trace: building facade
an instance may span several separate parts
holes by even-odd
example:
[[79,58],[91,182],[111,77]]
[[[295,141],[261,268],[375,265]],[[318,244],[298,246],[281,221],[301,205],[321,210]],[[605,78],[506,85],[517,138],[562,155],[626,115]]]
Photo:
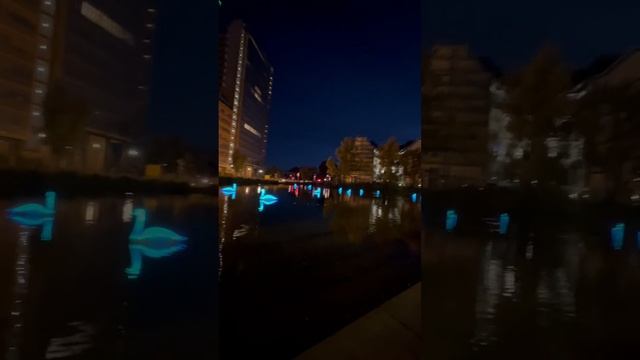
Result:
[[0,166],[16,166],[41,152],[44,135],[42,107],[48,86],[52,42],[56,5],[54,0],[31,1],[13,0],[1,0],[0,5]]
[[424,185],[428,187],[444,187],[483,183],[486,179],[486,169],[488,157],[487,150],[490,101],[489,89],[491,75],[471,53],[467,47],[462,45],[435,46],[425,60],[423,88],[423,119],[422,124]]
[[350,176],[351,182],[362,183],[372,182],[374,174],[374,151],[375,147],[369,139],[365,137],[354,137],[354,154],[353,167]]
[[80,143],[65,148],[68,152],[69,168],[89,172],[107,172],[117,169],[127,157],[134,157],[140,154],[132,145],[140,134],[146,117],[150,66],[152,59],[152,36],[154,29],[155,9],[153,0],[118,2],[103,0],[35,0],[31,1],[1,0],[0,5],[0,117],[0,151],[14,166],[18,157],[24,162],[42,161],[49,156],[45,126],[44,101],[52,88],[61,89],[76,102],[84,104],[89,111],[84,134]]
[[247,30],[245,24],[238,20],[231,23],[222,42],[224,54],[221,58],[224,62],[221,66],[222,72],[220,91],[221,101],[229,105],[231,109],[230,141],[224,142],[220,140],[220,147],[227,146],[224,150],[220,148],[219,152],[225,154],[226,158],[222,159],[219,166],[221,170],[233,167],[234,154],[238,153],[246,158],[246,169],[235,171],[246,176],[255,176],[264,167],[269,129],[268,120],[272,94],[273,80],[273,69],[258,46],[254,38]]
[[153,0],[145,0],[116,3],[108,0],[58,0],[51,74],[51,82],[65,89],[67,93],[85,103],[90,110],[87,122],[87,136],[81,147],[73,152],[83,171],[95,173],[118,171],[122,164],[139,153],[135,145],[136,141],[142,134],[148,106],[148,92],[152,59],[152,42],[155,25],[156,11]]
[[218,104],[218,135],[219,141],[218,162],[219,174],[222,176],[228,176],[233,175],[233,171],[232,162],[228,160],[231,156],[230,151],[230,146],[234,139],[231,132],[232,118],[232,108],[223,101],[219,99]]

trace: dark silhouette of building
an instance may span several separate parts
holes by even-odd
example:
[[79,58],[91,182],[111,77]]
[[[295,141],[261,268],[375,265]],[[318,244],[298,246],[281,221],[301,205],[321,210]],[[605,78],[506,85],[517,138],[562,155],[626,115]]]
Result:
[[122,2],[103,0],[84,1],[80,0],[58,0],[54,36],[54,52],[52,60],[51,82],[61,86],[68,92],[87,104],[90,111],[87,127],[86,141],[78,152],[81,156],[84,170],[90,172],[100,172],[114,170],[125,157],[138,155],[137,149],[133,146],[142,134],[148,106],[148,91],[152,58],[152,36],[154,32],[156,11],[153,0],[141,0]]
[[435,46],[425,60],[423,88],[423,113],[422,134],[424,181],[426,187],[445,187],[481,183],[485,181],[488,156],[488,120],[490,105],[490,95],[489,91],[491,76],[482,63],[471,55],[466,45],[453,45],[451,46]]

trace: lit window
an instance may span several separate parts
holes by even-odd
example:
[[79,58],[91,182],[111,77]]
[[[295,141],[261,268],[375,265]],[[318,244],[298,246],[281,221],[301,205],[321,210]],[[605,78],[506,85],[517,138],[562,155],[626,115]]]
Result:
[[88,3],[83,1],[81,8],[81,13],[88,19],[108,32],[114,36],[123,40],[131,45],[134,45],[134,39],[132,35],[122,27],[110,18],[105,14]]
[[259,137],[261,137],[261,134],[255,129],[248,124],[246,123],[244,123],[243,126],[244,128],[255,135]]

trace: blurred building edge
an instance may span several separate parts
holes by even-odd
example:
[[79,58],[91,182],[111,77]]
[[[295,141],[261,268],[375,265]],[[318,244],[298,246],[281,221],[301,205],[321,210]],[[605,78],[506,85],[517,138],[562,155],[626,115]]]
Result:
[[[148,90],[152,57],[152,37],[155,26],[155,0],[143,0],[116,2],[105,0],[40,0],[36,1],[4,0],[0,12],[0,163],[5,166],[35,168],[53,167],[91,173],[142,173],[142,151],[136,145],[142,134],[148,106]],[[87,107],[86,127],[80,142],[65,147],[65,154],[53,156],[47,141],[45,102],[47,94],[54,84],[63,89],[68,96]]]
[[423,70],[423,113],[422,129],[423,149],[423,186],[434,188],[467,184],[480,184],[485,181],[488,162],[487,149],[488,134],[487,130],[490,105],[489,87],[491,80],[491,73],[485,68],[485,64],[473,56],[466,45],[442,45],[434,47],[426,57]]
[[[268,120],[271,103],[274,70],[258,46],[253,36],[248,32],[245,24],[239,19],[230,24],[226,33],[219,38],[220,68],[220,75],[219,79],[220,93],[218,116],[219,126],[219,147],[218,156],[219,172],[221,176],[256,177],[264,173],[264,166],[268,136]],[[234,161],[236,166],[242,169],[234,169]]]

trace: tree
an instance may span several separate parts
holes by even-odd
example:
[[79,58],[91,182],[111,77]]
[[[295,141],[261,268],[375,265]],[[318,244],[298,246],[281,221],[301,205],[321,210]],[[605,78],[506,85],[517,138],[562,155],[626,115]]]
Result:
[[386,143],[381,146],[379,152],[379,156],[382,174],[382,180],[385,182],[397,182],[398,179],[397,168],[400,158],[399,149],[400,151],[399,145],[395,139],[396,138],[391,137]]
[[353,170],[355,163],[355,142],[353,138],[346,137],[342,140],[340,145],[336,151],[336,155],[338,160],[338,175],[341,182],[350,175]]
[[47,136],[47,141],[51,151],[56,157],[60,158],[65,152],[65,150],[72,149],[80,146],[84,137],[86,127],[89,114],[88,106],[84,100],[73,96],[59,83],[54,83],[49,90],[45,99],[43,110],[45,131]]
[[244,167],[247,161],[247,157],[245,155],[238,151],[234,151],[232,157],[232,162],[234,170],[235,175],[237,176],[244,173]]
[[339,173],[339,169],[337,163],[330,157],[326,162],[327,172],[331,177],[332,181],[334,181],[339,178],[340,174]]
[[557,132],[556,123],[569,115],[569,102],[566,95],[570,87],[570,73],[561,61],[559,54],[556,50],[550,47],[545,47],[540,50],[531,63],[526,66],[522,71],[509,77],[506,81],[509,95],[505,105],[506,112],[510,115],[509,130],[517,141],[528,140],[530,145],[526,155],[519,163],[522,177],[526,179],[537,179],[541,181],[553,181],[558,179],[559,160],[548,156],[546,140]]

